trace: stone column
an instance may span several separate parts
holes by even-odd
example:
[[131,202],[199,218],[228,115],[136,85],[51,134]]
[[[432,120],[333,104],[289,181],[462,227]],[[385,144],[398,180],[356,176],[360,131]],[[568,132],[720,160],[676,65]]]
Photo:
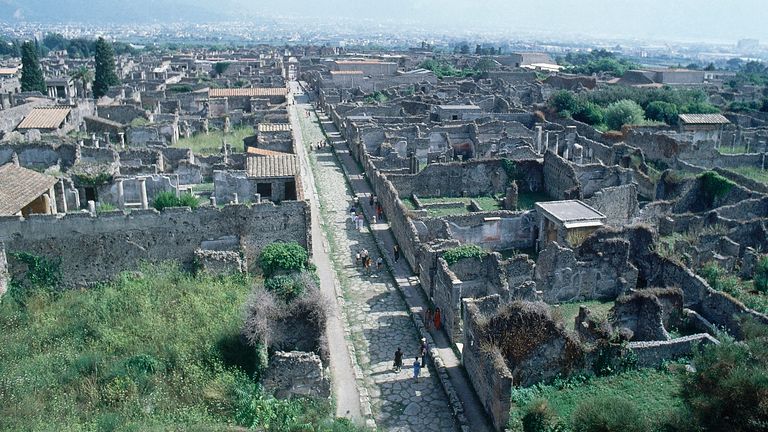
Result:
[[211,196],[210,199],[210,205],[213,207],[217,207],[217,201],[215,196]]
[[122,149],[125,149],[125,133],[123,132],[119,132],[118,134],[120,145]]
[[74,195],[75,203],[75,207],[76,209],[80,209],[81,203],[79,194],[77,190],[71,190],[70,192]]
[[542,148],[542,140],[543,130],[542,126],[535,126],[535,133],[534,137],[536,148],[538,154],[541,154]]
[[52,214],[56,214],[58,213],[58,209],[56,197],[55,190],[53,186],[52,185],[48,192],[48,194],[50,201],[50,213]]
[[506,190],[505,205],[505,210],[513,210],[511,211],[517,210],[518,204],[518,187],[516,182],[512,181],[510,185]]
[[88,203],[88,210],[91,215],[94,216],[96,215],[96,206],[95,201],[91,200],[89,200]]
[[146,210],[150,207],[149,206],[147,195],[146,182],[146,178],[143,177],[138,179],[139,181],[141,200],[142,209]]
[[254,199],[254,203],[256,204],[260,204],[261,202],[261,194],[257,193],[256,192]]
[[232,203],[235,204],[239,204],[239,198],[237,193],[233,193],[233,199]]
[[118,203],[118,207],[122,210],[126,209],[125,208],[124,184],[124,181],[120,178],[117,182]]
[[111,144],[110,133],[108,132],[104,132],[104,137],[105,145],[109,146]]
[[62,195],[62,213],[66,214],[68,211],[67,196],[66,198],[67,191],[65,187],[64,180],[65,179],[60,179],[59,183],[61,187]]
[[52,204],[51,199],[49,195],[50,191],[47,193],[42,195],[45,210],[45,214],[51,214],[52,212]]

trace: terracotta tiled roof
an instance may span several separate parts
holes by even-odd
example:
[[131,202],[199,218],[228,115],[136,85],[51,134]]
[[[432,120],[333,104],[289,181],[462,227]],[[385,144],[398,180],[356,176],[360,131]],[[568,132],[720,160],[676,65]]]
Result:
[[239,88],[209,89],[209,97],[247,97],[270,96],[282,96],[287,95],[288,89],[283,87],[279,88],[267,88],[262,87],[258,88]]
[[32,110],[17,127],[17,129],[57,129],[65,121],[71,110],[69,107],[54,106],[52,107],[37,107]]
[[249,177],[265,178],[268,177],[292,177],[298,174],[299,170],[296,156],[291,154],[285,154],[287,155],[263,157],[251,157],[247,158],[246,172]]
[[258,132],[291,132],[291,125],[288,123],[260,123],[258,126]]
[[258,156],[280,156],[291,155],[291,153],[288,153],[270,150],[256,147],[247,147],[247,153],[251,155]]
[[681,121],[685,124],[729,124],[730,122],[727,118],[720,114],[680,114],[679,117]]
[[362,71],[355,70],[352,70],[348,71],[330,71],[331,75],[363,75]]
[[0,167],[0,216],[16,215],[23,208],[47,191],[57,182],[57,178],[43,174],[10,163]]

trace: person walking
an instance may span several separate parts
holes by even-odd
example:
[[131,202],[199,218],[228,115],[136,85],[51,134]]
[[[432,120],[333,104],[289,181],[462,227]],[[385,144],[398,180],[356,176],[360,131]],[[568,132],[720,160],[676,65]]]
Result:
[[429,350],[428,345],[426,340],[427,339],[422,337],[419,351],[421,358],[421,368],[426,367],[426,361]]
[[434,317],[434,321],[435,329],[439,331],[440,330],[441,322],[441,314],[440,309],[439,307],[435,309]]
[[380,273],[383,268],[383,259],[381,256],[377,258],[376,263],[377,274]]
[[400,257],[400,250],[398,245],[396,243],[393,247],[393,251],[394,261],[396,263],[399,261]]
[[421,366],[419,361],[419,357],[417,356],[414,361],[413,366],[413,377],[417,382],[420,374]]
[[425,309],[424,316],[424,324],[426,329],[429,330],[432,325],[433,321],[433,316],[432,307],[427,307],[429,308]]
[[402,352],[400,347],[398,347],[394,355],[394,368],[395,372],[400,372],[402,367],[403,361],[403,352]]
[[369,204],[372,208],[374,207],[374,203],[375,199],[373,194],[372,193],[369,197]]

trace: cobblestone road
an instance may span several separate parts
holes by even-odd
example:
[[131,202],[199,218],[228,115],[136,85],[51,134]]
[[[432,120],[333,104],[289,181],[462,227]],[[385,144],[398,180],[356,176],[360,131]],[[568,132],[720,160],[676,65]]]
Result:
[[[360,231],[353,228],[348,213],[353,199],[340,166],[329,147],[311,152],[310,164],[319,193],[323,229],[331,248],[332,258],[345,298],[344,306],[358,365],[363,376],[374,418],[379,429],[390,431],[452,431],[456,429],[449,404],[432,367],[423,369],[418,381],[412,378],[412,365],[419,348],[417,332],[407,312],[407,307],[388,272],[384,269],[378,274],[367,275],[355,262],[355,253],[367,248],[375,262],[380,254],[367,227]],[[305,144],[316,144],[324,139],[315,116],[306,117],[308,105],[295,105]],[[399,347],[405,352],[403,370],[397,374],[392,367],[394,351]],[[368,205],[367,200],[361,199],[364,205]]]

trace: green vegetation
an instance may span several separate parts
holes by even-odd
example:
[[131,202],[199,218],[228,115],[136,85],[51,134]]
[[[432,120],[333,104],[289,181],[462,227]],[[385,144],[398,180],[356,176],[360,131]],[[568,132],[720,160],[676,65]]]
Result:
[[190,193],[184,193],[177,197],[176,192],[168,191],[158,193],[152,204],[153,207],[159,211],[161,211],[166,208],[177,207],[189,207],[193,209],[197,208],[200,204],[199,199]]
[[453,265],[460,260],[466,258],[476,258],[481,259],[487,255],[487,252],[477,245],[471,244],[466,244],[447,250],[442,256],[449,265]]
[[755,268],[754,281],[754,286],[756,290],[764,294],[768,294],[768,255],[764,255],[759,258]]
[[241,276],[222,277],[192,276],[169,264],[141,266],[137,271],[121,274],[115,282],[81,290],[56,291],[41,289],[24,294],[23,304],[6,295],[0,303],[0,416],[0,429],[24,431],[61,430],[228,430],[237,426],[261,428],[272,431],[305,430],[337,431],[354,430],[347,422],[331,422],[329,405],[301,400],[279,401],[265,395],[251,378],[256,372],[253,350],[242,345],[239,334],[243,323],[242,308],[252,283]]
[[574,432],[599,432],[604,431],[645,432],[648,428],[646,417],[635,407],[634,403],[622,397],[597,397],[581,402],[573,413],[571,419]]
[[607,319],[610,311],[614,304],[612,301],[605,302],[593,300],[589,301],[567,303],[563,303],[552,307],[552,311],[554,315],[559,315],[563,320],[567,328],[574,330],[575,320],[578,314],[580,306],[585,306],[590,309],[594,318],[598,320]]
[[608,73],[617,76],[621,76],[631,69],[640,69],[639,65],[625,59],[619,58],[612,52],[602,49],[584,53],[569,53],[564,57],[558,58],[558,64],[565,66],[565,71],[569,73],[584,74]]
[[367,103],[384,103],[388,101],[389,99],[385,94],[379,91],[377,91],[372,94],[368,96],[365,97],[364,100]]
[[718,199],[727,195],[736,184],[730,180],[713,171],[706,171],[698,176],[698,179],[701,185],[701,191],[704,199],[708,204],[710,206]]
[[33,42],[28,41],[21,44],[22,69],[20,81],[22,91],[27,92],[37,91],[45,95],[47,94],[45,80],[40,64],[37,50]]
[[167,90],[174,93],[188,93],[193,91],[194,90],[190,85],[184,84],[175,84],[167,87]]
[[259,260],[263,273],[268,277],[279,273],[300,271],[306,268],[309,257],[307,251],[302,246],[295,242],[286,243],[280,242],[276,242],[265,247],[260,254]]
[[748,307],[764,314],[768,313],[768,293],[757,290],[754,284],[743,280],[736,275],[729,272],[719,266],[715,263],[709,263],[696,270],[699,276],[703,277],[712,288],[726,293],[730,295],[743,303]]
[[664,122],[670,125],[677,125],[677,115],[681,113],[715,113],[720,112],[717,108],[707,102],[707,94],[700,90],[666,87],[661,89],[649,88],[638,88],[623,86],[614,86],[577,94],[564,90],[559,91],[553,94],[549,101],[549,107],[563,117],[571,117],[577,120],[591,125],[599,129],[610,127],[615,129],[619,122],[609,123],[607,112],[608,108],[619,102],[632,101],[642,108],[639,113],[634,105],[632,109],[633,116],[628,119],[633,123],[622,123],[644,125]]
[[102,213],[109,212],[117,210],[117,208],[113,205],[109,203],[100,202],[96,208],[97,213]]
[[244,152],[244,146],[243,139],[250,136],[254,135],[254,129],[250,126],[246,127],[240,127],[234,128],[229,134],[222,131],[212,131],[207,134],[202,133],[196,134],[189,138],[181,138],[172,146],[179,148],[189,148],[197,155],[208,155],[219,154],[223,141],[230,145],[233,151],[240,152]]
[[737,168],[729,168],[729,170],[733,171],[748,178],[761,183],[768,185],[768,170],[763,170],[759,168],[747,167],[739,167]]
[[99,98],[105,95],[111,86],[119,85],[120,81],[116,73],[115,68],[114,50],[111,43],[101,37],[96,41],[95,50],[95,76],[93,88],[93,93],[95,98]]
[[604,115],[605,122],[608,127],[613,130],[620,130],[625,125],[640,125],[644,123],[644,113],[642,107],[632,100],[622,100],[615,102],[606,107]]
[[[601,377],[577,377],[567,380],[559,380],[547,385],[540,384],[529,388],[519,388],[512,391],[513,403],[510,422],[513,430],[541,430],[543,429],[521,429],[526,422],[526,418],[531,419],[533,413],[539,411],[547,426],[556,428],[542,430],[604,431],[638,430],[624,424],[618,416],[624,414],[625,401],[630,401],[635,409],[626,412],[628,419],[644,418],[649,420],[651,429],[645,427],[639,431],[657,430],[673,412],[681,408],[683,404],[679,396],[682,384],[677,376],[670,372],[651,369],[639,369]],[[592,426],[602,424],[628,426],[628,430],[614,427],[598,428]],[[597,410],[593,409],[610,404],[610,408]]]
[[553,198],[549,196],[546,192],[524,192],[518,192],[518,210],[529,210],[534,208],[535,203],[542,202],[553,201]]
[[232,63],[226,62],[218,62],[216,63],[215,63],[213,68],[216,74],[220,75],[224,74],[231,64]]
[[69,76],[76,80],[80,81],[83,89],[84,94],[81,95],[81,97],[87,97],[87,88],[90,83],[94,80],[94,73],[87,66],[81,66],[70,72]]
[[419,67],[432,71],[440,79],[447,77],[469,77],[474,75],[477,71],[473,69],[458,69],[444,60],[429,59],[420,64]]

